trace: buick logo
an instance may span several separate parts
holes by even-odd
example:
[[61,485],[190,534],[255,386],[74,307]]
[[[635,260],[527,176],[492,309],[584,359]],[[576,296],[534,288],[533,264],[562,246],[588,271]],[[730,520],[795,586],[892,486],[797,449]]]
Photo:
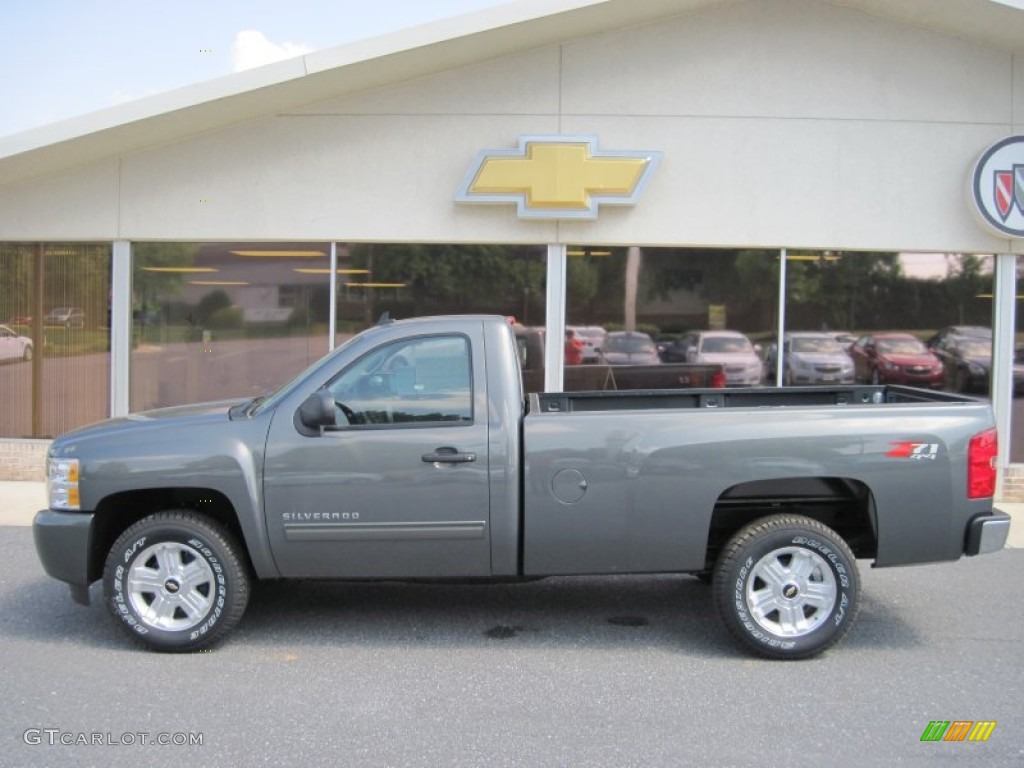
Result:
[[972,206],[985,226],[999,236],[1008,236],[1012,238],[1024,238],[1024,136],[1013,136],[1002,140],[989,148],[980,156],[974,167],[971,179]]

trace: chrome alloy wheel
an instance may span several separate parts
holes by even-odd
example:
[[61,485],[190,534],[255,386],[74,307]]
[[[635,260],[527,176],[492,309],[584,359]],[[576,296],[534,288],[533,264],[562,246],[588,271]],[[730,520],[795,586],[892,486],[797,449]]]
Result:
[[157,629],[183,631],[196,626],[206,617],[213,605],[213,599],[216,593],[214,573],[206,559],[190,546],[179,542],[161,542],[144,549],[130,566],[126,582],[129,600],[139,619],[147,625]]
[[837,599],[837,586],[833,572],[824,559],[815,552],[800,547],[784,547],[770,552],[759,560],[749,572],[745,588],[745,599],[751,616],[762,629],[778,637],[801,637],[815,630],[831,613]]

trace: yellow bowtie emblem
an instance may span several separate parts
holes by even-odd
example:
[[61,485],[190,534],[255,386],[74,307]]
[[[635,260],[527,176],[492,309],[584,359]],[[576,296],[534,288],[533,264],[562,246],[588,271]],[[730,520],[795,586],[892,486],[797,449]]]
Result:
[[598,151],[596,136],[521,136],[516,150],[486,150],[480,153],[460,188],[455,200],[468,203],[516,203],[519,217],[551,219],[572,218],[595,219],[600,204],[634,205],[660,159],[660,151]]

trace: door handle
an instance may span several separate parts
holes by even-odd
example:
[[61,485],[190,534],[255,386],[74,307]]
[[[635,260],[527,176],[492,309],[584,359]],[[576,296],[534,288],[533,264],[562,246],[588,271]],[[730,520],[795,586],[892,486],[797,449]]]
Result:
[[474,462],[477,458],[475,453],[469,452],[460,452],[456,449],[452,447],[442,447],[431,453],[422,454],[422,461],[429,463],[465,463]]

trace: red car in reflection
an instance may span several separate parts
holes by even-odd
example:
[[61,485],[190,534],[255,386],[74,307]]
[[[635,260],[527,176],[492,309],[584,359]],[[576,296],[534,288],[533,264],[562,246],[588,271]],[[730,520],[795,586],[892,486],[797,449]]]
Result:
[[849,349],[849,354],[854,362],[856,381],[877,384],[897,384],[936,389],[941,389],[944,384],[944,368],[941,360],[913,335],[905,333],[876,333],[860,337]]

